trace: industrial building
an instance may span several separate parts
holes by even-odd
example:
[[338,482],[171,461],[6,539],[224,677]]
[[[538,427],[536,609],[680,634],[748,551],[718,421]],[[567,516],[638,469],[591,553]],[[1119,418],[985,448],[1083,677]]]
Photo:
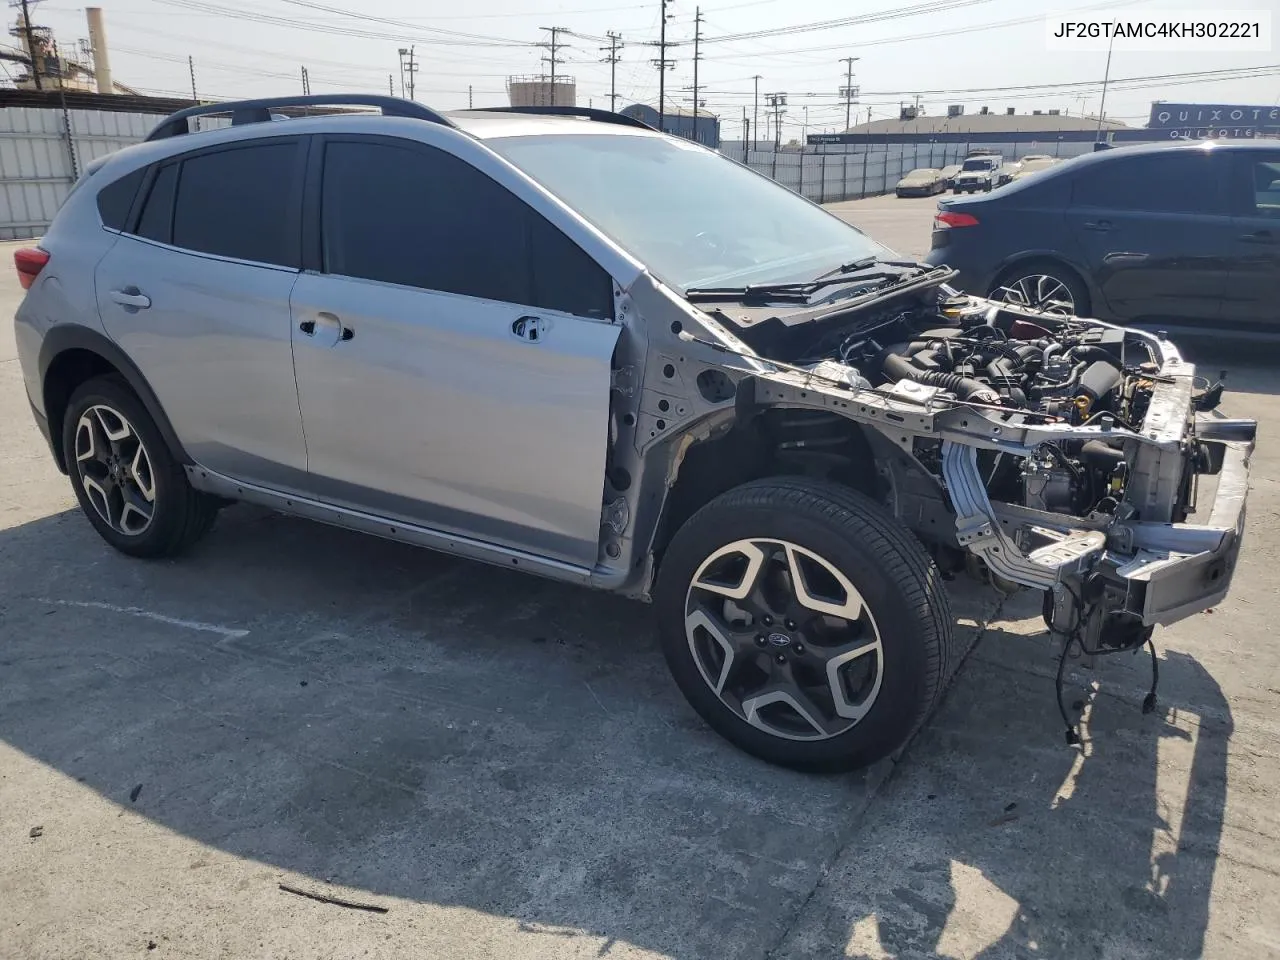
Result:
[[[705,111],[699,110],[696,115],[692,110],[669,105],[662,116],[661,131],[697,142],[714,149],[720,146],[720,125],[719,118]],[[659,112],[656,107],[645,104],[634,104],[619,111],[623,115],[637,119],[656,129],[659,128]]]
[[508,77],[507,86],[509,105],[515,107],[576,106],[576,83],[574,77],[566,76],[533,75]]
[[966,114],[962,105],[949,107],[946,115],[924,115],[909,107],[903,109],[898,118],[876,120],[852,126],[842,133],[809,135],[808,144],[872,143],[960,142],[1005,143],[1094,141],[1100,134],[1109,139],[1117,132],[1135,129],[1121,122],[1087,115],[1071,115],[1058,110],[1037,110],[1019,113],[1013,107],[995,111],[983,106],[977,113]]
[[32,23],[25,8],[19,8],[16,24],[9,32],[15,41],[14,45],[0,45],[0,60],[18,64],[24,71],[12,79],[15,89],[38,91],[54,89],[105,94],[137,95],[137,91],[112,80],[103,13],[101,8],[89,7],[85,9],[89,39],[69,47],[58,48],[50,28]]

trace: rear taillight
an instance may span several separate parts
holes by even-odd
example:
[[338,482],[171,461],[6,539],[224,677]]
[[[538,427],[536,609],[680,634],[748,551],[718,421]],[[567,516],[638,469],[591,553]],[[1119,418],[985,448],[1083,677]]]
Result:
[[970,214],[950,211],[941,211],[935,215],[934,224],[934,230],[977,225],[979,222],[977,218]]
[[39,274],[49,261],[50,257],[49,253],[39,248],[25,248],[15,251],[14,258],[20,284],[23,289],[29,289]]

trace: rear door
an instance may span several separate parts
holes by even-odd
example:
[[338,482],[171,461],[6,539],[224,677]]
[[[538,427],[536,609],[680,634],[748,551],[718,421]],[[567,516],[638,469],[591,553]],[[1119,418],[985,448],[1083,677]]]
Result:
[[306,479],[306,455],[293,372],[289,299],[300,265],[301,182],[305,166],[305,137],[254,139],[196,151],[153,166],[142,189],[142,205],[95,271],[99,312],[108,333],[133,360],[149,382],[188,453],[201,465],[238,480],[292,488]]
[[1232,180],[1233,234],[1230,245],[1230,272],[1223,302],[1223,321],[1247,327],[1261,327],[1272,333],[1280,328],[1280,150],[1242,150],[1232,152],[1234,171]]
[[1226,156],[1211,150],[1178,150],[1162,153],[1121,156],[1083,167],[1073,179],[1072,200],[1067,215],[1070,233],[1112,314],[1121,321],[1173,319],[1192,321],[1216,321],[1227,282],[1227,253],[1233,227],[1226,205]]
[[317,146],[323,169],[312,168],[316,189],[309,199],[321,239],[313,268],[301,275],[292,300],[296,371],[314,489],[331,502],[585,566],[596,562],[605,467],[611,358],[620,328],[613,323],[613,288],[609,275],[565,234],[501,184],[452,154],[419,142],[380,137],[330,137]]

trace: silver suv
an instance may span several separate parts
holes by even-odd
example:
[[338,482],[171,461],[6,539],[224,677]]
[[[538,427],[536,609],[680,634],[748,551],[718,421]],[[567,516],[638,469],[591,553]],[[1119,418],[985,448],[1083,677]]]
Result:
[[[16,254],[27,295],[16,317],[18,350],[32,409],[91,524],[116,549],[139,558],[177,554],[206,534],[223,504],[241,501],[655,603],[664,654],[683,693],[711,726],[742,748],[773,762],[811,769],[853,768],[894,752],[929,713],[961,658],[942,581],[965,570],[1000,588],[1042,590],[1046,620],[1060,652],[1110,653],[1149,645],[1152,629],[1214,604],[1226,593],[1239,547],[1255,423],[1210,416],[1221,390],[1196,390],[1194,370],[1165,339],[962,295],[947,286],[955,271],[903,260],[815,205],[716,153],[613,114],[575,110],[438,113],[391,97],[282,98],[193,108],[162,121],[147,142],[112,155],[87,171],[39,247]],[[192,117],[230,112],[231,125],[191,133]],[[319,104],[381,109],[317,113]]]

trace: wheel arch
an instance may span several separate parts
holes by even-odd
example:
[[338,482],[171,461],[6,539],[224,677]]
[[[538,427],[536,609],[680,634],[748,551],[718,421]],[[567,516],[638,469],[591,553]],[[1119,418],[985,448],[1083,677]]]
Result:
[[728,429],[687,446],[674,466],[674,480],[667,487],[651,533],[649,551],[651,577],[655,576],[673,536],[702,506],[731,489],[756,480],[789,476],[834,481],[883,503],[895,489],[894,471],[881,469],[896,455],[911,459],[872,426],[834,412],[803,405],[753,403],[751,386],[741,386],[736,418]]
[[48,420],[56,464],[63,473],[68,472],[61,441],[65,412],[71,395],[79,385],[96,376],[118,375],[127,383],[156,425],[170,452],[179,463],[186,464],[191,462],[153,390],[139,369],[121,348],[102,334],[82,326],[67,324],[53,326],[46,334],[41,345],[38,362],[44,412]]

